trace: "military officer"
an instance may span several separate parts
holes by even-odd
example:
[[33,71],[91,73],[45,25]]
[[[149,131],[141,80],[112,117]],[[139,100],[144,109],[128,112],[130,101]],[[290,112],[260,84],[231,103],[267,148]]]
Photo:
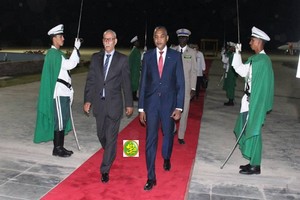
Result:
[[172,48],[174,49],[180,52],[181,52],[184,72],[185,84],[185,90],[184,107],[179,124],[178,136],[178,140],[179,144],[185,144],[184,138],[186,130],[188,114],[189,113],[190,101],[192,99],[195,94],[197,78],[197,73],[198,71],[196,58],[197,60],[197,52],[193,49],[188,46],[189,36],[191,35],[191,31],[187,29],[183,28],[181,28],[176,31],[176,32],[178,39],[179,45]]

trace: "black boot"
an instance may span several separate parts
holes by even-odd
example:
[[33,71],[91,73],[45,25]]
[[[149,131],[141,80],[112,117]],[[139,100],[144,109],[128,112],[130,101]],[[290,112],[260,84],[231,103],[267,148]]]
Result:
[[133,101],[138,101],[137,92],[138,91],[134,91],[133,93],[132,91]]
[[64,136],[64,130],[60,131],[60,138],[59,142],[60,140],[60,145],[62,149],[65,153],[70,154],[70,155],[73,154],[73,151],[68,150],[64,148],[64,138],[65,134]]
[[224,106],[234,106],[234,102],[233,99],[229,99],[229,101],[225,103],[224,102]]
[[62,149],[63,148],[59,145],[61,145],[60,138],[60,132],[58,131],[54,131],[54,138],[53,142],[54,146],[52,155],[55,156],[64,157],[68,157],[72,155],[67,153]]

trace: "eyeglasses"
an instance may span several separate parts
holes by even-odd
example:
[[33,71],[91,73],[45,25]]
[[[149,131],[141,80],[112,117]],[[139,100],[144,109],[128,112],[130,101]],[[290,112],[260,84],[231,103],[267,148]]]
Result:
[[114,38],[103,38],[103,40],[102,38],[103,42],[111,42],[116,39]]

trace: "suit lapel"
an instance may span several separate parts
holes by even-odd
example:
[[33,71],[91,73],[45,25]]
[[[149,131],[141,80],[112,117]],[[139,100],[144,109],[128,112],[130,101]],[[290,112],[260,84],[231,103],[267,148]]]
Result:
[[104,54],[105,56],[104,52],[100,52],[98,58],[98,65],[99,63],[98,67],[99,65],[100,74],[103,78],[104,81],[104,75],[103,71],[104,65],[103,67],[104,59]]
[[156,49],[153,49],[152,56],[149,57],[151,58],[149,66],[153,66],[154,73],[158,75],[156,76],[159,77],[158,64],[157,60]]
[[167,50],[166,55],[163,67],[163,71],[162,76],[163,76],[165,70],[169,70],[167,68],[168,65],[169,67],[170,58],[171,60],[170,50],[168,47]]
[[116,68],[118,65],[119,58],[119,54],[116,50],[112,58],[108,71],[106,78],[106,79],[110,78],[112,74],[113,74],[116,69]]
[[[154,66],[154,69],[153,69],[158,78],[159,78],[158,63],[156,52],[156,49],[154,49],[152,53],[151,59],[152,58],[150,62],[151,62],[150,66]],[[162,76],[161,78],[163,78],[164,71],[167,70],[167,65],[168,67],[171,57],[171,56],[169,48],[167,48],[166,56],[164,62]]]

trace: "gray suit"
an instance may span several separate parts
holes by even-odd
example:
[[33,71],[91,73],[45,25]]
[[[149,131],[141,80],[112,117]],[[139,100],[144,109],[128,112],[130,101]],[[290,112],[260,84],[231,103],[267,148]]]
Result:
[[[187,125],[187,120],[189,111],[191,95],[190,95],[192,88],[194,89],[196,88],[197,76],[196,50],[195,52],[195,50],[187,46],[186,50],[182,53],[182,59],[184,72],[185,86],[185,90],[184,107],[183,111],[181,115],[180,124],[178,134],[178,138],[180,139],[184,139],[184,137]],[[175,50],[180,52],[180,46],[177,46],[173,48],[175,49]]]
[[[106,79],[104,81],[103,62],[105,52],[101,50],[101,52],[93,54],[91,61],[89,72],[87,76],[86,84],[84,94],[84,102],[90,102],[92,105],[93,114],[96,119],[97,127],[97,135],[101,144],[105,151],[104,152],[102,163],[100,169],[101,173],[108,173],[116,156],[117,141],[117,137],[119,130],[120,122],[123,112],[123,103],[125,107],[133,107],[132,92],[131,90],[130,73],[128,61],[128,57],[116,51],[114,52]],[[101,98],[104,86],[105,88],[105,99]],[[123,96],[125,102],[123,102]]]

